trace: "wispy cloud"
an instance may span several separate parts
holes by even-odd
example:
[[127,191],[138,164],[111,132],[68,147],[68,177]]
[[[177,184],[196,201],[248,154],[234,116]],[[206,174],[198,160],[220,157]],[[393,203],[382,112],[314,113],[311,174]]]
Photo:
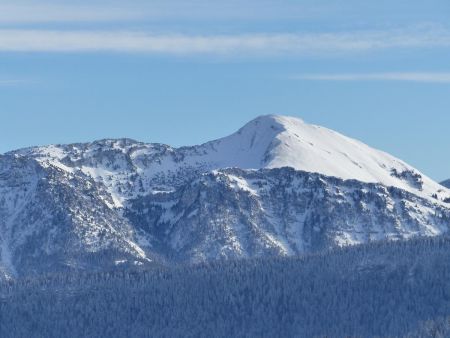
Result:
[[295,79],[313,81],[402,81],[413,82],[436,83],[450,83],[450,72],[401,72],[397,73],[394,72],[390,73],[375,73],[331,74],[307,74],[292,77]]
[[6,87],[17,86],[31,83],[30,81],[21,79],[0,79],[0,87]]
[[18,29],[20,30],[2,29],[0,33],[0,52],[126,52],[137,53],[187,55],[192,54],[205,54],[227,56],[231,56],[312,55],[334,56],[341,53],[362,52],[398,48],[429,48],[450,47],[450,31],[441,29],[380,31],[347,32],[339,33],[264,34],[209,35],[163,34],[153,34],[141,32],[121,31],[59,31]]
[[138,19],[144,17],[144,13],[133,8],[114,5],[105,6],[95,5],[76,5],[60,4],[31,1],[11,4],[0,3],[0,24],[25,24],[48,23],[86,22],[94,22],[117,21]]
[[332,10],[327,6],[317,4],[309,5],[289,1],[271,0],[248,0],[244,2],[240,0],[215,1],[211,0],[154,0],[150,1],[142,0],[125,1],[111,0],[95,0],[82,4],[74,2],[70,4],[54,0],[15,0],[8,4],[0,2],[0,24],[22,24],[45,23],[121,21],[125,20],[144,19],[153,21],[164,20],[192,20],[201,21],[253,19],[258,20],[290,19],[323,17]]

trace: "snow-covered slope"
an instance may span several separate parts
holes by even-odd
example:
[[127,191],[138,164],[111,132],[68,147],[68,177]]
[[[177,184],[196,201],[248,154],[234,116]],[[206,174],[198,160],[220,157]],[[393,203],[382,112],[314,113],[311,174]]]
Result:
[[122,262],[140,265],[151,261],[143,250],[136,244],[133,229],[126,219],[108,206],[112,204],[111,198],[105,188],[81,172],[68,173],[56,167],[44,165],[30,158],[5,155],[0,157],[0,279],[24,275],[42,274],[48,272],[79,270],[93,270],[116,266]]
[[181,261],[196,262],[221,258],[263,257],[277,255],[291,255],[322,251],[333,247],[367,243],[372,241],[409,239],[415,236],[436,236],[447,232],[450,224],[450,209],[435,202],[394,187],[387,187],[380,184],[341,179],[287,168],[251,170],[233,169],[229,168],[206,173],[169,193],[157,193],[133,200],[125,211],[125,215],[136,228],[141,230],[153,250]]
[[450,196],[450,192],[408,164],[384,152],[372,148],[360,142],[323,127],[308,124],[297,118],[291,117],[270,115],[259,117],[251,121],[234,134],[199,146],[176,148],[160,144],[146,144],[127,139],[115,140],[104,140],[86,144],[63,145],[32,148],[21,150],[15,153],[34,157],[41,161],[48,161],[65,170],[73,170],[80,169],[87,174],[104,183],[109,189],[117,206],[122,206],[126,200],[153,191],[170,190],[200,173],[215,169],[234,167],[245,169],[255,169],[289,167],[299,170],[318,173],[345,179],[355,179],[363,182],[374,183],[397,187],[427,198],[438,197],[439,201]]
[[434,236],[447,232],[450,225],[450,191],[399,159],[328,129],[308,124],[297,118],[278,116],[260,116],[230,136],[197,146],[176,148],[161,144],[147,144],[128,139],[108,140],[66,145],[54,145],[17,150],[0,157],[0,276],[19,276],[64,270],[90,270],[105,266],[144,264],[157,261],[197,261],[226,258],[301,254],[343,245],[360,244],[383,239],[403,239],[415,236]]
[[386,153],[372,148],[356,140],[347,137],[332,130],[322,127],[305,123],[301,119],[283,116],[263,116],[250,122],[235,134],[220,140],[209,143],[218,151],[212,157],[219,163],[219,167],[262,168],[270,168],[291,167],[298,170],[313,172],[345,179],[354,179],[364,182],[380,183],[389,186],[395,186],[412,192],[430,197],[433,193],[438,193],[441,188],[438,184],[411,166],[400,160]]

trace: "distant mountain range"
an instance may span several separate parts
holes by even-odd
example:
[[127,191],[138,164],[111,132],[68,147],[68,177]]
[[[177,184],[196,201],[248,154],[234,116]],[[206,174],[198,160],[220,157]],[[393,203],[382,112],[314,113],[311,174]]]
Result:
[[230,136],[197,146],[176,148],[161,144],[147,144],[128,139],[104,140],[87,143],[26,148],[0,155],[0,267],[3,279],[71,271],[95,271],[240,258],[299,255],[350,245],[376,241],[406,239],[419,236],[435,236],[447,232],[450,224],[450,191],[401,160],[326,128],[310,125],[297,118],[281,116],[260,116]]
[[444,180],[446,181],[441,182],[441,185],[446,186],[444,187],[450,188],[450,179],[448,180]]

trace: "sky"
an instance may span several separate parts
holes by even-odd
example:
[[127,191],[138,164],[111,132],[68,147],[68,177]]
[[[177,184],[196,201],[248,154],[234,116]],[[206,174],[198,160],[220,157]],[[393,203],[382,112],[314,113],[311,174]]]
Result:
[[439,181],[450,177],[450,0],[295,0],[208,0],[48,1],[0,0],[0,153],[26,146],[91,141],[97,139],[127,137],[146,142],[158,142],[177,146],[198,144],[230,134],[258,115],[275,114],[297,116],[309,123],[323,125],[397,156]]

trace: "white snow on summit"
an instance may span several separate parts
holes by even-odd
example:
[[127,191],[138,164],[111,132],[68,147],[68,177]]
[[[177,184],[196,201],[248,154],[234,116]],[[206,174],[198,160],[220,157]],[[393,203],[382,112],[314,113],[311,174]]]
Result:
[[[267,115],[254,119],[232,135],[197,146],[176,148],[160,144],[146,144],[126,139],[120,140],[104,140],[86,144],[63,146],[51,146],[25,149],[14,153],[36,156],[41,162],[48,162],[63,169],[77,168],[105,184],[109,189],[116,206],[120,206],[129,198],[161,189],[169,190],[189,173],[196,172],[205,172],[216,169],[231,167],[246,169],[253,169],[291,167],[297,170],[313,172],[345,179],[353,179],[370,183],[379,183],[389,186],[394,186],[428,198],[437,197],[439,200],[450,197],[449,191],[408,164],[384,152],[372,148],[358,141],[326,128],[309,124],[298,118],[285,116]],[[129,180],[134,174],[139,178],[139,185]]]
[[[293,167],[298,170],[313,172],[345,179],[353,179],[365,182],[381,183],[387,186],[395,186],[428,197],[442,190],[442,186],[404,162],[384,152],[372,148],[363,143],[326,128],[309,124],[298,118],[283,116],[270,115],[259,117],[250,122],[236,133],[228,137],[209,143],[215,148],[217,152],[210,152],[209,157],[216,161],[218,167],[263,168]],[[414,182],[414,175],[418,175],[418,182]]]
[[433,195],[448,194],[448,191],[443,191],[442,186],[432,180],[408,164],[384,152],[371,148],[363,143],[326,128],[309,124],[298,118],[285,116],[269,115],[259,117],[251,121],[237,132],[227,137],[207,143],[198,147],[201,151],[201,155],[195,155],[185,160],[190,163],[205,162],[216,168],[233,167],[248,169],[291,167],[298,170],[313,172],[345,179],[353,179],[370,183],[379,183],[389,186],[395,186],[428,198]]

